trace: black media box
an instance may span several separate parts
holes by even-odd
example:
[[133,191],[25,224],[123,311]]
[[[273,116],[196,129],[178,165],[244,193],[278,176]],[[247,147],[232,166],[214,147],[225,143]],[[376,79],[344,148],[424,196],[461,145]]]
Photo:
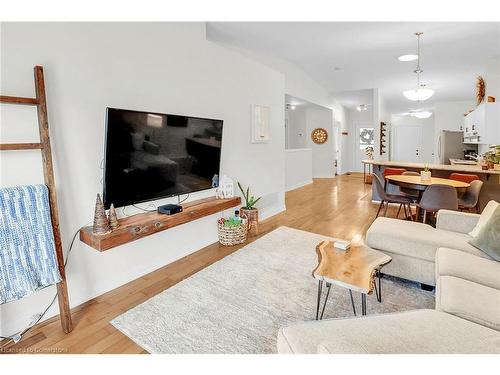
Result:
[[161,214],[171,215],[182,212],[183,210],[182,206],[174,204],[168,204],[160,206],[157,208],[157,212]]

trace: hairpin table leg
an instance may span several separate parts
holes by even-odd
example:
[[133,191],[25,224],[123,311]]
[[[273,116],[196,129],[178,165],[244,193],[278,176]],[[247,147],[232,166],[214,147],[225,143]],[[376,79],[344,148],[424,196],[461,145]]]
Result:
[[318,288],[317,303],[316,316],[316,320],[320,319],[319,318],[319,312],[321,296],[322,290],[323,282],[324,281],[320,280],[318,282]]
[[364,293],[363,292],[361,296],[362,298],[362,315],[365,316],[366,314],[366,294]]
[[327,293],[323,306],[322,311],[320,316],[320,320],[322,320],[325,309],[329,296],[331,288],[331,284],[330,283],[326,283],[327,289],[328,287]]
[[352,290],[349,289],[350,297],[353,310],[354,314],[355,317],[356,315],[356,310],[353,297]]

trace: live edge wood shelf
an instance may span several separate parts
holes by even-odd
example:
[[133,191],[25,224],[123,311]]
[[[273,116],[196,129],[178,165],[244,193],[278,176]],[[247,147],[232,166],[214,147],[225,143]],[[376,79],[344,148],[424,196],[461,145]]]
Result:
[[166,215],[155,212],[140,213],[126,218],[119,219],[119,227],[110,233],[103,235],[96,235],[92,233],[92,226],[85,227],[80,230],[80,240],[90,246],[99,251],[104,251],[168,229],[233,207],[240,205],[241,201],[240,197],[224,199],[218,199],[211,197],[182,204],[183,212],[172,215]]

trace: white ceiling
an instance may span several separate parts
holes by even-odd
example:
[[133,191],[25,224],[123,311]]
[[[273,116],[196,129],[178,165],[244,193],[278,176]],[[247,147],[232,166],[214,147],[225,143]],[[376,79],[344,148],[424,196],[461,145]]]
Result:
[[[207,34],[210,39],[256,51],[293,62],[300,67],[311,77],[332,93],[377,88],[385,99],[391,112],[405,112],[411,109],[433,106],[435,101],[474,100],[475,76],[485,73],[486,66],[491,60],[500,56],[500,23],[456,22],[419,23],[411,22],[208,22]],[[422,44],[422,82],[435,90],[435,94],[424,106],[410,102],[402,96],[402,91],[416,87],[415,62],[399,62],[396,57],[403,54],[415,53],[416,47],[415,31],[423,31]]]
[[333,95],[338,102],[344,106],[350,109],[354,109],[361,104],[373,105],[374,91],[373,89],[365,89],[363,90],[352,90],[346,91],[334,92]]

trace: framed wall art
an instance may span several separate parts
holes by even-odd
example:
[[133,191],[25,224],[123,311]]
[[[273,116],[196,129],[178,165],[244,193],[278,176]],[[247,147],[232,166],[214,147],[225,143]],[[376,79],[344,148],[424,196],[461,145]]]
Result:
[[252,118],[251,141],[253,143],[265,143],[269,142],[270,138],[270,108],[265,106],[257,105],[252,105]]

